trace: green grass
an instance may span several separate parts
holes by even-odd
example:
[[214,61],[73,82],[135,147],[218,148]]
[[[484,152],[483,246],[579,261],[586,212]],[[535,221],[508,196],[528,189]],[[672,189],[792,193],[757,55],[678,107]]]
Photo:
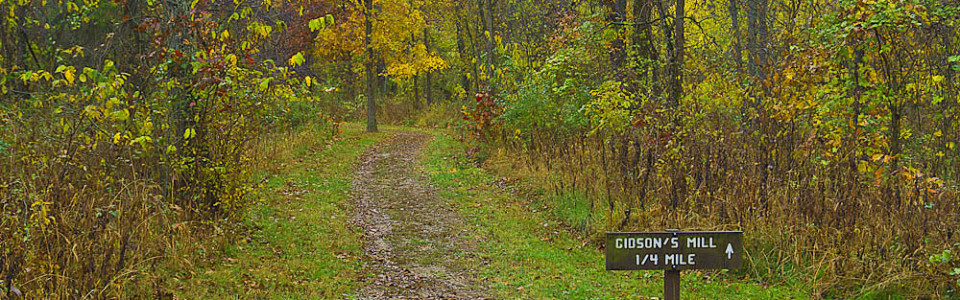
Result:
[[[464,147],[445,133],[437,133],[436,138],[426,150],[424,162],[425,168],[442,195],[454,203],[470,225],[476,226],[471,237],[479,242],[479,252],[487,263],[481,267],[480,275],[496,298],[557,299],[646,299],[662,296],[662,271],[610,272],[604,270],[604,258],[601,251],[558,224],[556,216],[549,213],[534,213],[531,200],[517,199],[493,185],[494,177],[475,167],[463,158]],[[808,299],[808,292],[797,284],[769,286],[743,275],[737,275],[726,272],[701,272],[687,271],[682,274],[682,296],[688,299]],[[575,196],[560,204],[560,218],[581,221],[585,219]]]
[[[243,226],[249,230],[240,233],[221,250],[209,251],[208,262],[199,264],[191,271],[179,273],[167,282],[180,299],[227,299],[250,298],[287,299],[334,299],[351,298],[357,290],[363,266],[361,262],[362,233],[348,225],[351,217],[349,202],[356,162],[365,149],[397,130],[417,130],[384,126],[386,133],[364,134],[358,126],[345,127],[343,138],[331,143],[299,144],[276,159],[278,166],[259,194],[260,202],[251,208]],[[536,205],[525,199],[517,199],[493,185],[495,178],[463,159],[464,147],[443,131],[429,131],[436,137],[425,150],[424,168],[441,195],[458,209],[467,224],[469,238],[477,241],[477,252],[484,264],[478,266],[482,282],[495,299],[645,299],[662,296],[662,272],[605,272],[602,252],[560,223],[575,224],[585,222],[583,196],[574,194],[567,198],[550,200],[557,210],[534,212]],[[806,299],[808,292],[796,285],[766,286],[741,274],[684,272],[682,293],[686,299]]]
[[371,134],[361,133],[358,126],[345,127],[342,138],[332,143],[314,145],[316,149],[312,149],[305,144],[296,146],[288,157],[282,157],[275,163],[284,165],[267,182],[259,194],[260,202],[251,208],[245,221],[248,231],[240,234],[237,241],[229,241],[221,253],[211,258],[210,266],[198,266],[198,270],[181,274],[175,279],[177,296],[188,299],[227,299],[250,298],[291,299],[326,299],[347,297],[357,289],[362,240],[361,233],[347,225],[352,216],[348,201],[351,190],[355,163],[364,150],[385,137],[386,133]]
[[590,213],[590,202],[585,192],[569,192],[549,198],[550,204],[554,207],[549,211],[553,212],[554,217],[562,221],[569,226],[582,230],[586,230],[592,224],[603,223],[598,215]]

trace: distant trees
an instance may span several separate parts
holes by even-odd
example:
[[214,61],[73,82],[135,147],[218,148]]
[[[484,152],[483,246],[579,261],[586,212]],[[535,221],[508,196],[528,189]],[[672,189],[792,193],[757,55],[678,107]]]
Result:
[[[431,45],[431,27],[428,23],[428,18],[440,18],[432,10],[451,10],[442,3],[436,4],[419,0],[361,0],[341,2],[337,14],[342,21],[317,33],[314,46],[317,57],[327,60],[313,66],[319,70],[329,70],[342,63],[350,70],[362,69],[367,81],[364,83],[368,131],[375,131],[377,127],[377,113],[384,113],[379,109],[390,100],[388,96],[403,93],[418,95],[423,89],[426,101],[432,102],[434,82],[433,77],[437,71],[448,68],[447,60],[439,55],[435,45]],[[348,90],[353,90],[359,82],[337,82],[343,71],[333,72],[322,71],[326,81]],[[424,100],[416,95],[409,100],[418,103]]]

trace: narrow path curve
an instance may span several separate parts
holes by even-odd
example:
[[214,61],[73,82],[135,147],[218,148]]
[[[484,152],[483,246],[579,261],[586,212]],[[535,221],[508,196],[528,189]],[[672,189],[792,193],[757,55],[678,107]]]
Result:
[[364,258],[365,270],[361,279],[363,286],[356,296],[360,299],[485,299],[483,290],[479,286],[477,276],[479,258],[473,253],[474,242],[464,238],[467,227],[461,218],[427,181],[425,175],[418,167],[424,145],[431,140],[430,134],[414,132],[401,132],[373,147],[362,157],[354,180],[356,217],[355,222],[364,232]]

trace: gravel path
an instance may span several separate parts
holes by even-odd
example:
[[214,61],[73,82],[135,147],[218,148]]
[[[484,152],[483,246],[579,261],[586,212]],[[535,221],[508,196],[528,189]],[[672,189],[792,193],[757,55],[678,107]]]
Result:
[[476,272],[480,260],[473,252],[474,246],[472,241],[461,237],[468,229],[460,217],[429,183],[422,171],[418,168],[422,150],[431,138],[427,133],[401,132],[369,150],[362,158],[354,179],[356,217],[355,222],[364,232],[364,266],[363,286],[356,297],[360,299],[481,299],[486,298],[478,280]]

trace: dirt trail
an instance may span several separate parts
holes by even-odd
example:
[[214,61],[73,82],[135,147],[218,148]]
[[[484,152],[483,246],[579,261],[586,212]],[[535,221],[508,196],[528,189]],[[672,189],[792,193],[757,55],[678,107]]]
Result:
[[363,285],[357,297],[361,299],[481,299],[486,297],[478,283],[476,271],[479,259],[473,252],[473,242],[461,237],[467,227],[459,216],[437,193],[428,183],[418,165],[424,145],[431,139],[426,133],[402,132],[384,141],[370,150],[363,156],[354,181],[355,190],[356,222],[364,231],[364,253],[365,273],[362,279]]

